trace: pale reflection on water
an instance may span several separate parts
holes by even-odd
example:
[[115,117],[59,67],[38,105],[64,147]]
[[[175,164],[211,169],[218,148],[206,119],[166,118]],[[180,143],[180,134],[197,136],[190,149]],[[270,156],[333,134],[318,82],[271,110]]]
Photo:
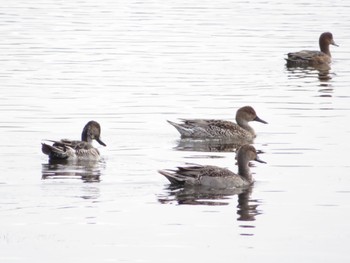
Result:
[[[229,200],[231,199],[233,195],[239,195],[248,191],[245,189],[236,188],[230,189],[215,189],[198,186],[194,187],[178,187],[170,186],[164,190],[168,193],[158,197],[159,202],[163,204],[170,203],[175,201],[180,205],[186,204],[189,205],[226,205],[230,204]],[[226,198],[227,202],[224,202]]]
[[105,168],[103,168],[104,163],[101,161],[73,160],[75,161],[69,160],[49,160],[48,164],[42,164],[42,179],[80,179],[84,182],[100,182],[101,171]]
[[241,144],[230,141],[218,140],[201,140],[185,139],[181,139],[177,141],[177,146],[173,148],[176,150],[183,151],[188,151],[207,152],[235,152],[241,145]]
[[332,79],[332,75],[336,74],[330,71],[331,69],[330,65],[322,65],[318,67],[307,67],[303,68],[299,67],[287,67],[287,71],[291,74],[288,74],[289,78],[312,78],[319,77],[317,78],[322,82],[326,82]]
[[249,223],[256,220],[258,216],[263,213],[259,207],[261,201],[251,198],[253,186],[243,189],[236,188],[234,189],[211,189],[203,187],[175,187],[171,185],[164,189],[166,193],[158,196],[158,200],[161,204],[165,204],[192,205],[219,206],[226,206],[232,203],[232,201],[237,199],[237,204],[234,212],[237,214],[236,220],[240,222],[239,226],[241,230],[239,235],[246,236],[252,236],[255,234],[251,230],[255,228],[256,225]]

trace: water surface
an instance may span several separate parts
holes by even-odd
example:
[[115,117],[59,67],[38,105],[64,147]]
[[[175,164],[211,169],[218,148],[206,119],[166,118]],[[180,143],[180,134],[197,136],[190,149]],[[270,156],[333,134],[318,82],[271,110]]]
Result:
[[[291,3],[276,1],[156,1],[8,1],[0,9],[0,29],[3,35],[0,44],[1,78],[0,99],[0,128],[3,140],[1,149],[0,202],[0,261],[5,262],[176,262],[182,261],[221,262],[236,260],[243,262],[348,262],[349,222],[350,167],[348,163],[350,102],[349,91],[349,5],[343,1],[295,1]],[[252,123],[258,135],[254,144],[266,164],[256,164],[252,169],[256,183],[247,191],[205,192],[173,188],[156,170],[192,163],[218,165],[236,171],[234,146],[181,141],[177,131],[165,121],[181,118],[216,118],[234,120],[236,109],[250,104],[268,124]],[[99,163],[51,164],[41,152],[39,143],[44,139],[79,138],[83,127],[90,120],[97,120],[102,126],[102,137],[107,147],[98,146],[103,158]],[[339,47],[330,47],[334,60],[330,69],[286,69],[283,57],[289,52],[308,48],[317,50],[319,34],[331,30]]]

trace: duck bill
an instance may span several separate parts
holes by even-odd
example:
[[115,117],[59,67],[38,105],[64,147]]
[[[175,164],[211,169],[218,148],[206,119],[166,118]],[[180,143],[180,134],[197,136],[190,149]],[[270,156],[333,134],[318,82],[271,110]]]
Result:
[[266,124],[269,124],[267,122],[261,119],[257,116],[255,116],[257,117],[253,120],[259,122]]
[[332,40],[331,45],[333,45],[338,47],[340,46],[333,41],[335,40]]
[[96,141],[101,145],[106,146],[106,144],[99,138],[97,138]]
[[261,163],[265,163],[266,165],[266,162],[262,160],[257,156],[254,160]]

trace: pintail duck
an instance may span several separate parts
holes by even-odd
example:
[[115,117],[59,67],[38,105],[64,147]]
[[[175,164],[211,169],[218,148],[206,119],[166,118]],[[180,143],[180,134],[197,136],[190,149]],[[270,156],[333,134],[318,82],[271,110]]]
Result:
[[81,159],[92,160],[97,160],[100,158],[100,154],[98,150],[92,146],[92,140],[96,140],[100,145],[107,146],[100,138],[101,129],[99,124],[95,121],[89,121],[85,126],[82,132],[81,141],[77,140],[73,140],[63,139],[59,141],[50,140],[46,140],[52,142],[53,142],[53,146],[42,142],[42,152],[47,155],[48,155],[50,160],[59,160],[76,159],[83,160]]
[[332,33],[326,32],[320,35],[319,41],[320,51],[316,51],[302,50],[303,51],[289,53],[287,54],[288,58],[286,58],[287,63],[287,67],[305,67],[310,66],[315,67],[324,64],[329,64],[331,61],[331,55],[329,45],[339,46],[334,42]]
[[230,140],[252,142],[256,135],[252,127],[247,122],[253,121],[257,121],[262,123],[267,124],[267,122],[259,118],[256,113],[254,109],[250,106],[246,106],[239,109],[236,113],[236,120],[237,124],[230,121],[209,119],[182,119],[183,123],[180,124],[169,121],[168,122],[176,128],[180,133],[182,138],[207,139],[226,139]]
[[247,187],[253,183],[253,179],[249,167],[249,161],[255,160],[256,162],[266,163],[258,158],[256,150],[252,145],[247,144],[242,146],[241,146],[237,153],[238,170],[238,174],[235,173],[227,169],[209,165],[205,166],[201,165],[196,165],[184,167],[178,167],[177,170],[160,170],[159,173],[165,176],[169,180],[172,185],[183,186],[201,186],[218,189]]

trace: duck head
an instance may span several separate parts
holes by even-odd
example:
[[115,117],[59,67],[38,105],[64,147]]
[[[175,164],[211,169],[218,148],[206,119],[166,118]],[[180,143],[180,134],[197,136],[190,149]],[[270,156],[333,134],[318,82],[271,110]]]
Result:
[[106,146],[106,144],[100,139],[101,129],[100,124],[95,121],[89,121],[85,126],[82,132],[82,141],[90,142],[95,139],[98,143],[104,146]]
[[256,113],[254,109],[250,106],[245,106],[239,109],[238,110],[236,114],[236,122],[239,123],[253,121],[261,122],[262,123],[267,124],[267,122],[259,118]]

